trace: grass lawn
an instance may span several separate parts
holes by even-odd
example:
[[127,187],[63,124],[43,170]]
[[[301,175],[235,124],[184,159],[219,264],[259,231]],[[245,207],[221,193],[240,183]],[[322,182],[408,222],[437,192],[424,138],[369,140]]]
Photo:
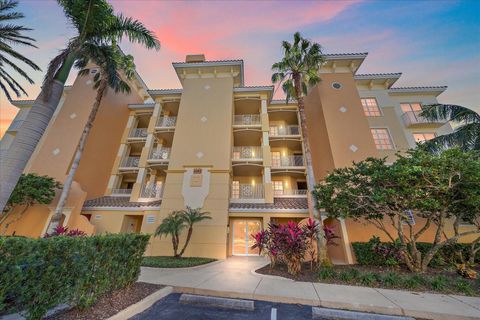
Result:
[[177,258],[169,256],[148,256],[143,258],[142,266],[148,267],[165,268],[180,268],[191,267],[201,265],[215,261],[217,260],[211,258],[191,257],[187,257]]

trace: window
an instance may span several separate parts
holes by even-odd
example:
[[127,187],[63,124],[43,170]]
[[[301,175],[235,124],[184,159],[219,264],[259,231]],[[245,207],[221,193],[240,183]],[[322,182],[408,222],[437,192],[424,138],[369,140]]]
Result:
[[362,98],[361,101],[365,115],[371,117],[380,116],[382,115],[378,106],[375,98]]
[[280,152],[276,151],[275,151],[271,153],[272,155],[272,167],[280,167],[281,165],[281,157]]
[[413,136],[415,140],[415,142],[419,143],[423,143],[424,142],[432,139],[436,137],[435,133],[413,133]]
[[232,183],[231,198],[234,199],[239,199],[240,195],[240,185],[239,181],[233,181]]
[[331,84],[332,88],[333,88],[338,90],[342,88],[342,84],[341,84],[337,82],[334,82]]
[[273,186],[274,195],[278,196],[279,195],[283,195],[283,182],[281,181],[273,181],[272,180]]
[[412,112],[418,112],[422,111],[422,108],[420,103],[401,103],[400,105],[403,113]]
[[278,127],[276,126],[270,126],[270,135],[273,136],[278,136],[279,132],[278,134]]
[[393,149],[393,145],[388,129],[384,128],[374,128],[376,129],[371,129],[371,132],[377,149],[382,150],[389,150]]

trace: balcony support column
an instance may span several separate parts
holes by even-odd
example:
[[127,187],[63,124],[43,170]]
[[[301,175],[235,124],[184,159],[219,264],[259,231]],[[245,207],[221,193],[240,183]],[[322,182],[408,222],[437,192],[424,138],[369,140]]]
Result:
[[268,118],[267,103],[266,98],[262,98],[261,103],[262,130],[262,142],[263,164],[264,168],[263,173],[264,194],[265,202],[268,203],[274,203],[273,194],[273,187],[271,179],[271,167],[272,163],[271,156],[271,152],[269,140],[269,133]]
[[145,180],[147,172],[146,168],[139,168],[136,181],[134,185],[133,186],[131,195],[130,200],[132,202],[138,201],[140,195],[144,180]]
[[154,133],[156,124],[158,120],[160,113],[161,115],[161,110],[162,108],[160,103],[156,103],[154,108],[153,113],[150,119],[148,127],[148,134]]
[[142,150],[139,162],[139,167],[143,167],[143,168],[147,166],[147,161],[154,143],[154,137],[153,133],[149,133],[147,136],[145,144]]

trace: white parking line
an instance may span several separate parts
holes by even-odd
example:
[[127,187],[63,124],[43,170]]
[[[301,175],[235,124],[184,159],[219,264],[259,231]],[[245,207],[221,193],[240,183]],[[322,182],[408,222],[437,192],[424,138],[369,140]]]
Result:
[[272,308],[271,311],[271,320],[276,320],[277,318],[277,310],[276,308]]

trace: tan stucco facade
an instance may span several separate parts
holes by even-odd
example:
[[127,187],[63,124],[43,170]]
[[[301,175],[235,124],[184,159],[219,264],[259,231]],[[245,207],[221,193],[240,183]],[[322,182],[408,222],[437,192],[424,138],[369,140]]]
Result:
[[[296,103],[272,99],[273,86],[245,87],[243,60],[205,61],[203,55],[187,56],[186,62],[174,63],[173,67],[182,85],[181,89],[148,90],[139,76],[131,85],[134,89],[130,95],[108,93],[103,100],[78,169],[65,211],[65,224],[92,234],[127,232],[153,233],[164,218],[173,211],[182,210],[188,206],[210,212],[211,218],[195,225],[193,235],[185,255],[223,259],[230,255],[250,254],[251,233],[267,228],[269,222],[301,221],[309,217],[307,202],[306,175]],[[314,165],[315,179],[319,181],[335,168],[344,167],[368,157],[386,157],[393,162],[395,153],[415,146],[414,132],[442,133],[451,131],[449,124],[405,123],[401,105],[407,103],[432,103],[444,89],[435,87],[413,88],[391,88],[399,74],[359,75],[357,71],[367,54],[327,55],[327,62],[321,69],[321,82],[310,90],[305,99],[308,131]],[[61,182],[65,179],[80,135],[91,108],[95,94],[89,76],[77,78],[72,86],[68,87],[46,132],[25,171],[52,176]],[[367,241],[377,231],[353,221],[326,220],[325,224],[336,227],[339,236],[338,245],[328,250],[335,263],[354,263],[350,244],[354,241]],[[37,238],[46,232],[56,200],[50,206],[34,206],[8,227],[8,232]],[[172,246],[170,237],[152,237],[146,255],[172,255]],[[375,128],[385,129],[389,133],[391,148],[379,150],[370,130]],[[375,99],[380,116],[367,116],[362,105],[364,98]],[[183,231],[181,245],[186,235]]]

